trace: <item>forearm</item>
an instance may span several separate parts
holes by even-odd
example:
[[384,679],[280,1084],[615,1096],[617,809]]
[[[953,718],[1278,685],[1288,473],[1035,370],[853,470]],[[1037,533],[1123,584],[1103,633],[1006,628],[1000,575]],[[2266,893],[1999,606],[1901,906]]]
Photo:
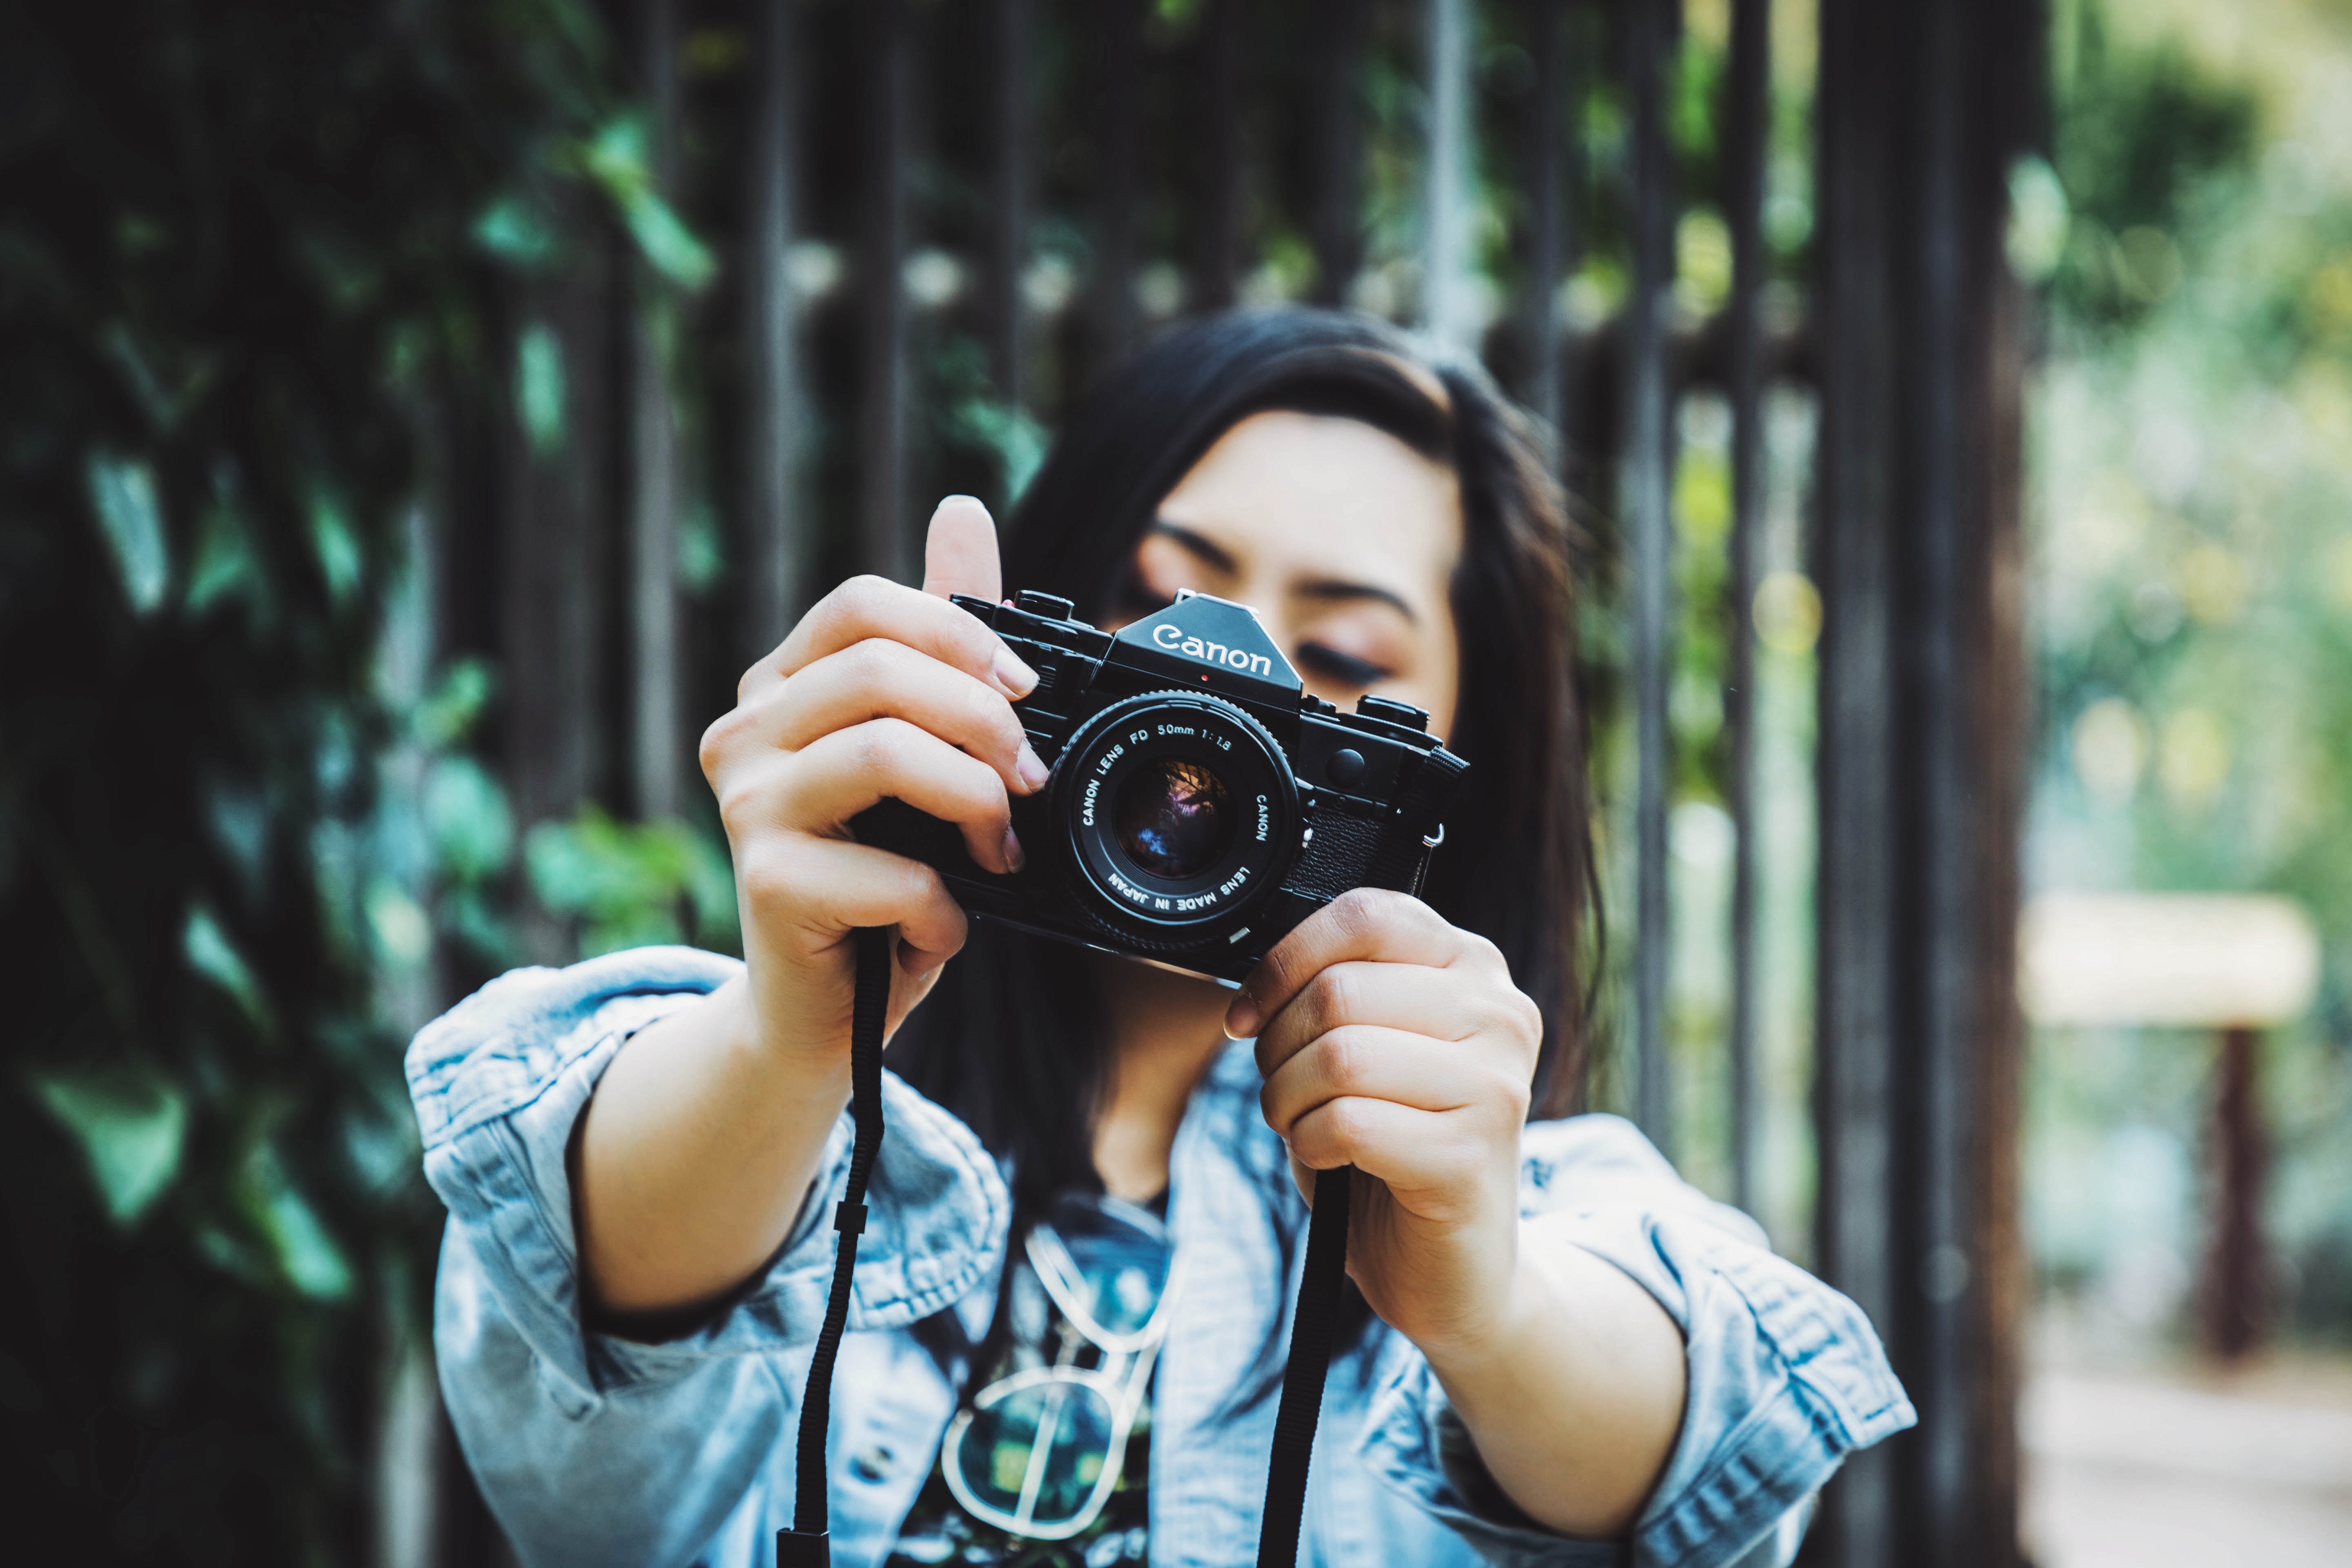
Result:
[[633,1037],[608,1067],[584,1112],[577,1142],[576,1212],[583,1283],[591,1299],[609,1310],[633,1314],[672,1310],[710,1300],[740,1283],[773,1253],[794,1218],[849,1091],[846,1054],[791,1059],[760,1038],[747,983],[741,977]]
[[1511,1297],[1495,1329],[1471,1342],[1430,1352],[1430,1363],[1495,1481],[1531,1519],[1563,1534],[1597,1540],[1619,1536],[1631,1527],[1665,1466],[1680,1429],[1685,1390],[1685,1346],[1677,1326],[1650,1294],[1614,1266],[1549,1232],[1547,1221],[1523,1221]]

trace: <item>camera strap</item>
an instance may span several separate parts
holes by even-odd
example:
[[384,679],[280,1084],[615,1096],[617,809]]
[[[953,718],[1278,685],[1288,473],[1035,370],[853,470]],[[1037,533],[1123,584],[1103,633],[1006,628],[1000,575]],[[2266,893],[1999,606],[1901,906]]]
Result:
[[884,1131],[881,1095],[881,1057],[891,984],[892,931],[886,927],[855,931],[856,970],[851,1040],[853,1148],[844,1197],[835,1208],[836,1261],[827,1307],[813,1356],[802,1404],[796,1451],[796,1491],[793,1527],[777,1531],[777,1568],[829,1568],[827,1440],[832,1378],[849,1309],[856,1256],[867,1215],[864,1199]]
[[[864,1199],[884,1131],[881,1098],[881,1057],[893,963],[890,929],[864,927],[854,933],[856,959],[851,1043],[854,1141],[845,1194],[835,1209],[836,1260],[828,1304],[810,1365],[797,1434],[794,1524],[776,1532],[777,1568],[830,1568],[827,1447],[832,1379],[848,1314],[856,1255],[866,1215]],[[1307,1475],[1344,1279],[1350,1167],[1318,1172],[1302,1279],[1272,1447],[1257,1563],[1260,1568],[1290,1568],[1296,1559]]]
[[1311,1456],[1344,1281],[1351,1165],[1317,1172],[1306,1255],[1270,1458],[1257,1563],[1260,1568],[1291,1568],[1296,1557]]

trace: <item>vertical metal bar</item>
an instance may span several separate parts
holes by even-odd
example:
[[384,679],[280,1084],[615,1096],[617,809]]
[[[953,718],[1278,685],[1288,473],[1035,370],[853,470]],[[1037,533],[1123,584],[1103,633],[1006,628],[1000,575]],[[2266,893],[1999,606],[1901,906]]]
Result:
[[1819,1218],[1823,1271],[1878,1323],[1921,1418],[1916,1432],[1850,1466],[1825,1500],[1825,1561],[1861,1567],[1895,1561],[1932,1567],[2016,1562],[2014,1465],[2016,1029],[2012,985],[2023,664],[2017,563],[2021,314],[2000,256],[2006,166],[2026,125],[2012,82],[2033,76],[2042,32],[2032,0],[1935,0],[1907,8],[1823,0],[1820,110],[1822,425],[1817,574],[1824,589],[1820,762]]
[[2021,1194],[2024,1027],[2018,994],[2017,942],[2022,877],[2021,837],[2028,773],[2030,676],[2024,628],[2023,419],[2032,300],[2006,262],[1983,255],[2007,226],[2006,181],[2012,157],[2026,147],[2047,149],[2046,11],[2039,0],[2010,0],[1983,16],[1970,47],[1988,126],[1975,157],[1976,263],[1990,278],[1979,289],[1977,324],[1967,332],[1980,357],[1971,371],[1983,427],[1974,454],[1980,536],[1971,549],[1966,684],[1976,829],[1974,937],[1973,1146],[1966,1152],[1971,1207],[1964,1331],[1973,1356],[1967,1379],[1971,1460],[1970,1500],[1975,1561],[1988,1568],[2021,1568],[2019,1401],[2029,1285]]
[[[678,495],[677,423],[667,363],[672,328],[672,303],[664,281],[641,261],[636,264],[631,343],[633,490],[630,532],[632,681],[631,778],[637,813],[647,819],[672,816],[678,807],[681,737],[676,537]],[[678,99],[676,69],[677,0],[643,0],[638,57],[647,104],[647,154],[654,192],[666,199],[673,195]]]
[[1309,128],[1313,187],[1308,228],[1318,267],[1311,299],[1322,305],[1344,303],[1360,264],[1360,134],[1354,83],[1364,41],[1366,0],[1319,0],[1311,23],[1315,43],[1309,65]]
[[[392,1302],[379,1386],[373,1462],[374,1568],[435,1568],[434,1544],[444,1508],[437,1450],[443,1421],[428,1339],[404,1302]],[[425,700],[444,640],[438,604],[441,497],[450,483],[447,459],[429,419],[419,419],[427,482],[403,519],[404,559],[385,599],[380,668],[385,694],[403,708]],[[421,816],[430,756],[423,741],[405,733],[383,757],[383,808],[406,816],[415,831],[399,836],[418,847],[413,853],[396,853],[388,868],[404,892],[419,906],[430,900],[432,872]],[[431,952],[376,966],[378,1006],[398,1036],[405,1039],[430,1021],[443,1007],[434,958]]]
[[[1820,12],[1818,267],[1822,373],[1814,574],[1826,610],[1819,653],[1816,1114],[1820,1170],[1817,1224],[1821,1268],[1886,1335],[1895,1333],[1892,1056],[1895,965],[1893,858],[1886,837],[1895,690],[1887,642],[1895,621],[1889,519],[1895,510],[1895,308],[1889,287],[1891,237],[1882,196],[1891,184],[1890,114],[1898,92],[1883,11],[1864,0],[1824,0]],[[1877,1568],[1894,1561],[1895,1457],[1883,1447],[1853,1457],[1826,1500],[1822,1545],[1830,1568]]]
[[1643,1131],[1671,1153],[1672,1131],[1664,1036],[1668,968],[1666,796],[1672,758],[1667,701],[1672,652],[1671,522],[1668,511],[1670,416],[1663,321],[1671,280],[1674,211],[1664,128],[1664,74],[1671,0],[1631,0],[1626,9],[1628,63],[1633,114],[1630,206],[1633,215],[1633,281],[1625,313],[1628,447],[1624,460],[1624,508],[1631,530],[1632,623],[1638,760],[1635,990],[1636,1014],[1635,1112]]
[[1532,363],[1528,386],[1528,402],[1548,431],[1561,435],[1562,335],[1558,300],[1570,238],[1562,123],[1569,70],[1563,0],[1528,0],[1526,17],[1535,70],[1527,164],[1531,215],[1525,312]]
[[1437,339],[1459,350],[1475,352],[1475,325],[1469,318],[1467,205],[1471,150],[1470,78],[1467,0],[1427,0],[1427,60],[1431,121],[1428,133],[1422,313],[1425,328]]
[[1916,176],[1908,194],[1911,364],[1904,444],[1912,459],[1901,516],[1909,537],[1902,583],[1904,644],[1899,652],[1897,780],[1899,861],[1910,878],[1898,930],[1917,947],[1897,976],[1914,1128],[1905,1141],[1912,1170],[1898,1173],[1897,1190],[1913,1206],[1897,1231],[1896,1289],[1911,1296],[1909,1386],[1919,1412],[1916,1513],[1905,1521],[1896,1547],[1924,1568],[1958,1568],[1982,1561],[1968,1543],[1984,1521],[1970,1518],[1969,1346],[1974,1097],[1969,1080],[1978,1033],[1972,921],[1981,837],[1975,804],[1974,713],[1965,663],[1981,504],[1979,395],[1969,329],[1981,328],[1970,273],[1969,158],[1968,102],[1968,0],[1937,0],[1915,10]]
[[1601,19],[1595,7],[1577,0],[1567,0],[1554,25],[1559,50],[1559,153],[1562,162],[1562,221],[1553,309],[1559,347],[1556,353],[1558,412],[1554,427],[1559,432],[1565,478],[1587,479],[1587,465],[1602,455],[1607,443],[1585,436],[1580,443],[1570,433],[1584,433],[1579,391],[1585,363],[1568,321],[1559,313],[1559,286],[1578,270],[1584,247],[1583,216],[1590,209],[1592,172],[1586,138],[1586,103],[1595,74],[1595,54]]
[[1731,1160],[1735,1204],[1752,1211],[1758,1197],[1757,1162],[1760,1109],[1756,1066],[1756,909],[1759,839],[1754,814],[1754,600],[1757,589],[1762,494],[1759,296],[1765,260],[1760,231],[1769,81],[1769,0],[1734,0],[1725,125],[1717,142],[1724,150],[1726,217],[1732,239],[1733,275],[1727,322],[1733,508],[1726,719],[1729,740],[1730,802],[1735,831],[1731,928],[1732,984],[1728,1042],[1731,1077]]
[[992,367],[999,398],[1009,407],[1018,409],[1024,404],[1023,279],[1027,263],[1029,130],[1027,110],[1029,0],[995,0],[992,16],[993,70],[992,87],[995,162],[992,171],[993,259],[990,316]]
[[[589,794],[593,769],[603,751],[600,695],[604,679],[608,486],[604,461],[611,450],[608,387],[597,371],[609,361],[613,257],[594,245],[533,298],[515,364],[517,415],[509,426],[509,462],[498,620],[504,691],[503,757],[520,826],[571,815]],[[527,900],[519,921],[522,949],[534,962],[562,963],[574,957],[563,925]],[[527,395],[540,404],[534,412],[520,406]]]
[[761,0],[759,10],[753,110],[747,169],[749,181],[744,301],[750,350],[749,426],[746,435],[746,661],[755,660],[778,647],[809,598],[810,542],[799,486],[804,403],[797,355],[797,300],[785,268],[794,225],[797,0]]
[[921,548],[907,507],[908,315],[903,275],[907,246],[905,209],[911,63],[908,18],[903,0],[870,0],[862,12],[867,79],[863,229],[864,302],[860,430],[863,464],[860,558],[866,570],[908,581],[914,580]]
[[1196,301],[1202,310],[1221,310],[1233,303],[1237,260],[1240,170],[1241,38],[1244,0],[1212,0],[1204,25],[1204,87],[1202,115],[1195,127],[1206,148],[1194,271]]
[[1097,215],[1096,307],[1099,337],[1097,363],[1114,363],[1134,345],[1137,310],[1134,286],[1139,169],[1139,75],[1145,11],[1144,0],[1108,0],[1097,8],[1103,32],[1100,78],[1100,183],[1097,195]]

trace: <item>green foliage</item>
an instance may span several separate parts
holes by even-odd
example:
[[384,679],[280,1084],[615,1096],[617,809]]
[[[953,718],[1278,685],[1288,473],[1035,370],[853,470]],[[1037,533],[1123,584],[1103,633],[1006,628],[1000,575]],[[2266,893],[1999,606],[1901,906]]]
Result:
[[690,289],[705,287],[717,273],[717,260],[656,192],[647,161],[643,122],[632,114],[614,119],[581,145],[578,154],[581,166],[607,194],[647,261],[670,282]]
[[385,1343],[413,1331],[436,1210],[419,1183],[393,1033],[377,1019],[378,966],[415,947],[420,911],[397,875],[373,758],[397,743],[425,749],[434,895],[472,910],[482,947],[498,945],[491,885],[513,857],[502,798],[454,747],[488,696],[482,670],[463,667],[408,711],[378,693],[382,603],[395,577],[431,389],[492,381],[482,345],[505,341],[512,275],[556,262],[596,203],[559,199],[567,186],[616,204],[650,259],[683,282],[709,274],[708,254],[632,185],[595,15],[560,0],[288,6],[229,0],[163,7],[0,6],[0,938],[11,975],[7,1072],[0,1075],[0,1190],[11,1225],[0,1295],[0,1462],[33,1501],[12,1517],[16,1540],[70,1543],[76,1563],[331,1563],[362,1558],[371,1397]]
[[171,1184],[179,1169],[187,1121],[187,1098],[161,1074],[120,1068],[110,1071],[34,1075],[29,1083],[37,1099],[79,1142],[110,1218],[119,1226],[132,1227]]
[[[2352,167],[2315,153],[2352,128],[2343,99],[2316,92],[2295,140],[2275,129],[2298,61],[2208,63],[2176,44],[2123,41],[2118,22],[2085,6],[2053,152],[2066,235],[2053,280],[2052,350],[2037,396],[2033,626],[2041,720],[2028,874],[2038,887],[2277,891],[2298,899],[2318,924],[2326,964],[2317,1013],[2267,1043],[2274,1163],[2270,1222],[2296,1286],[2286,1303],[2305,1331],[2341,1342],[2352,1331],[2352,835],[2340,805],[2352,787],[2352,353],[2332,279],[2352,278]],[[2028,1184],[2044,1262],[2084,1279],[2137,1249],[2173,1254],[2181,1285],[2193,1276],[2201,1222],[2194,1212],[2170,1215],[2161,1235],[2123,1224],[2158,1177],[2193,1211],[2210,1046],[2155,1036],[2111,1038],[2074,1031],[2043,1040],[2035,1068]],[[2139,1173],[2087,1185],[2067,1174],[2080,1168]],[[2333,61],[2311,62],[2315,80],[2345,65],[2340,39]]]
[[944,446],[982,456],[995,468],[1002,508],[1008,510],[1015,504],[1046,456],[1048,433],[1027,411],[1007,405],[992,394],[984,352],[970,337],[956,337],[944,342],[933,356],[930,369],[935,390],[929,405],[938,410],[939,436]]
[[569,824],[543,823],[531,830],[524,852],[533,889],[545,909],[583,920],[583,956],[642,945],[691,941],[707,947],[737,949],[740,942],[731,864],[724,848],[708,835],[676,820],[635,826],[619,822],[592,805]]
[[2082,19],[2083,37],[2063,111],[2055,170],[2074,206],[2072,239],[2055,286],[2061,309],[2087,322],[2136,318],[2176,289],[2182,272],[2175,237],[2184,226],[2210,221],[2215,205],[2244,200],[2230,180],[2247,172],[2256,125],[2256,100],[2249,89],[2200,68],[2177,47],[2138,50],[2113,42],[2099,9],[2086,5]]

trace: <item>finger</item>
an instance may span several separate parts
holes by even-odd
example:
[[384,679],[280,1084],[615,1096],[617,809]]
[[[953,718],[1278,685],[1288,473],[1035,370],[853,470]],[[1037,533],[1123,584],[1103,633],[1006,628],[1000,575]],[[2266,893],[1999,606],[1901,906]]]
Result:
[[1308,918],[1267,953],[1244,983],[1228,1013],[1225,1028],[1234,1038],[1251,1037],[1326,966],[1347,961],[1391,962],[1445,967],[1471,954],[1474,942],[1493,952],[1491,944],[1450,925],[1421,900],[1393,890],[1360,888],[1343,894]]
[[1433,1112],[1454,1110],[1491,1101],[1503,1106],[1514,1092],[1489,1061],[1479,1059],[1454,1045],[1408,1031],[1358,1024],[1326,1033],[1294,1055],[1264,1081],[1259,1098],[1268,1127],[1286,1139],[1301,1117],[1330,1100],[1353,1096],[1383,1100]]
[[884,716],[903,719],[994,767],[1011,790],[1028,795],[1043,785],[1047,770],[1028,742],[1019,716],[997,689],[891,639],[876,637],[817,660],[791,678],[778,695],[756,705],[727,742],[730,746],[800,750],[824,735]]
[[1328,1031],[1350,1025],[1378,1025],[1450,1041],[1461,1041],[1501,1022],[1501,1008],[1480,991],[1447,971],[1421,964],[1349,961],[1328,965],[1259,1027],[1255,1051],[1261,1073],[1270,1076],[1297,1050]]
[[831,592],[803,618],[778,650],[745,675],[738,694],[748,696],[779,677],[788,677],[825,656],[872,637],[894,639],[994,687],[1015,700],[1034,689],[1037,675],[990,627],[970,613],[940,598],[871,574],[851,579]]
[[901,719],[883,718],[832,732],[783,757],[780,825],[811,833],[840,836],[850,817],[886,798],[896,798],[930,816],[960,826],[971,859],[987,869],[1005,873],[1017,869],[1024,857],[1011,828],[1007,788],[995,770]]
[[1003,595],[997,537],[992,520],[983,504],[969,495],[953,495],[940,501],[930,521],[927,539],[923,592],[942,598],[958,593],[995,604]]
[[791,922],[810,934],[813,946],[829,945],[856,928],[897,925],[901,938],[900,966],[917,976],[937,967],[961,948],[967,931],[966,917],[934,868],[877,847],[843,840],[799,835],[774,837],[738,866],[740,887],[749,914],[770,913],[770,923]]
[[1325,1102],[1293,1123],[1288,1150],[1294,1161],[1318,1171],[1349,1164],[1386,1183],[1401,1197],[1433,1192],[1475,1190],[1486,1152],[1472,1126],[1458,1113],[1432,1112],[1375,1099],[1349,1097]]

